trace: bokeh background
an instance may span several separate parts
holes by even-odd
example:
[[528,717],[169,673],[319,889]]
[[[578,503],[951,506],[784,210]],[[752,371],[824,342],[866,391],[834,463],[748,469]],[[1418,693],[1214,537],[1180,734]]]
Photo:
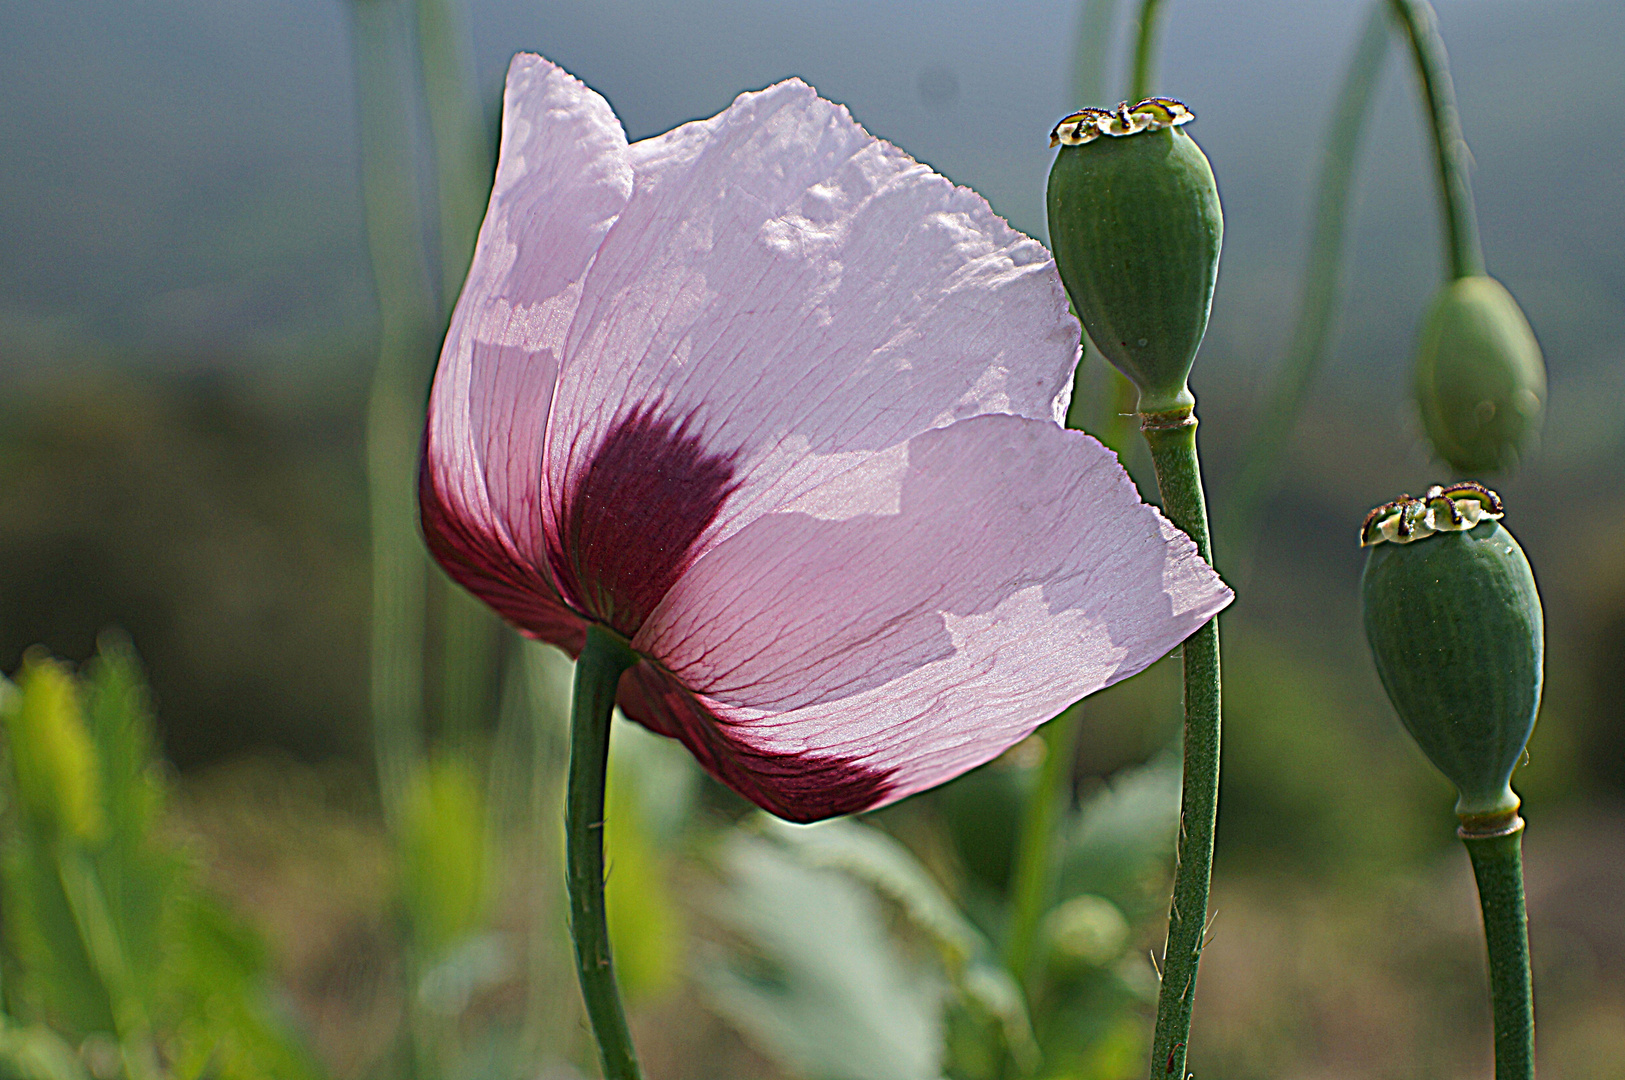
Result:
[[[13,672],[31,644],[83,661],[109,627],[128,634],[150,677],[164,751],[179,777],[174,829],[191,839],[212,885],[262,928],[290,1011],[333,1076],[380,1076],[399,1026],[389,841],[374,784],[368,689],[370,525],[363,434],[381,330],[361,186],[356,13],[410,58],[410,13],[383,0],[141,0],[125,3],[19,1],[0,6],[0,672]],[[1407,395],[1411,340],[1442,269],[1430,151],[1407,60],[1395,46],[1381,83],[1355,181],[1344,296],[1329,353],[1251,547],[1217,553],[1240,598],[1225,618],[1227,730],[1212,943],[1204,965],[1191,1064],[1200,1077],[1487,1077],[1490,1061],[1476,907],[1445,784],[1403,738],[1371,669],[1358,625],[1359,523],[1368,507],[1439,479]],[[1544,438],[1516,476],[1495,481],[1539,578],[1548,620],[1547,702],[1516,785],[1525,798],[1529,889],[1543,1068],[1553,1078],[1625,1077],[1625,462],[1625,144],[1608,133],[1625,108],[1625,7],[1607,0],[1438,0],[1469,144],[1487,264],[1523,304],[1544,349],[1552,383]],[[480,105],[494,133],[503,71],[514,50],[542,51],[608,97],[634,140],[720,110],[739,92],[798,74],[876,133],[985,197],[1017,227],[1043,239],[1048,130],[1065,111],[1122,97],[1130,3],[1100,49],[1102,101],[1074,101],[1081,12],[1074,0],[991,3],[473,0],[456,8]],[[1367,6],[1278,0],[1168,0],[1157,91],[1189,102],[1225,199],[1226,242],[1212,324],[1194,376],[1210,495],[1219,527],[1296,310],[1326,119]],[[796,1074],[685,991],[689,933],[674,923],[675,970],[636,1010],[654,1077]],[[1088,705],[1074,773],[1080,799],[1163,752],[1178,727],[1178,676],[1164,663]],[[703,922],[710,894],[704,857],[666,866],[677,909]],[[929,848],[931,807],[903,807],[882,825]],[[423,142],[404,146],[409,188],[431,197],[434,172]],[[503,868],[509,898],[553,869],[520,860]],[[663,757],[674,787],[700,783]]]

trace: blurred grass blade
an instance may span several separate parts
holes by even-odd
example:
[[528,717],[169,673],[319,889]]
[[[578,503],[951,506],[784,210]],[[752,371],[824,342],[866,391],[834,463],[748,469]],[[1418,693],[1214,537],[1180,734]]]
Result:
[[1232,533],[1218,548],[1246,556],[1256,531],[1255,519],[1274,482],[1311,385],[1323,361],[1337,307],[1344,262],[1344,244],[1354,170],[1371,101],[1388,52],[1389,17],[1383,0],[1373,2],[1333,111],[1323,152],[1314,220],[1298,313],[1285,359],[1277,372],[1238,478],[1229,513],[1223,516]]
[[367,232],[380,316],[379,356],[369,400],[366,437],[373,552],[371,692],[375,750],[381,793],[387,813],[393,818],[422,749],[426,556],[415,526],[417,452],[439,320],[429,282],[415,179],[406,14],[399,0],[351,0],[360,120],[361,170]]

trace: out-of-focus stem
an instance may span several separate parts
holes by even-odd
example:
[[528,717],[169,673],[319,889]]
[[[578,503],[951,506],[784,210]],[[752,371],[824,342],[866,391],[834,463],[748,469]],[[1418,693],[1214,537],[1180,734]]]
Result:
[[1459,113],[1445,47],[1438,29],[1436,13],[1427,0],[1390,0],[1392,9],[1406,33],[1425,100],[1434,146],[1451,279],[1483,274],[1484,267],[1469,172],[1470,157],[1461,130]]
[[1376,0],[1349,64],[1328,131],[1316,190],[1318,197],[1297,319],[1284,363],[1276,373],[1266,405],[1254,427],[1256,433],[1238,478],[1225,530],[1226,546],[1233,556],[1249,545],[1255,528],[1254,519],[1277,474],[1281,458],[1293,433],[1310,386],[1324,358],[1340,289],[1351,183],[1365,123],[1387,53],[1389,26],[1385,0]]
[[1142,0],[1137,26],[1137,33],[1129,101],[1133,103],[1152,96],[1153,92],[1156,39],[1162,0]]
[[[1183,781],[1175,876],[1154,1035],[1150,1078],[1182,1080],[1199,962],[1205,931],[1219,783],[1221,708],[1218,620],[1212,619],[1183,643],[1184,705]],[[1171,412],[1142,415],[1142,428],[1152,453],[1165,513],[1172,522],[1191,536],[1203,558],[1212,561],[1207,515],[1195,438],[1196,420],[1190,407]]]
[[489,192],[494,168],[483,118],[471,86],[465,31],[451,0],[416,0],[417,37],[430,132],[434,144],[440,223],[439,239],[442,274],[442,309],[447,316],[462,287]]
[[1535,1075],[1533,998],[1521,856],[1522,819],[1515,816],[1507,830],[1490,835],[1477,835],[1464,829],[1460,832],[1472,861],[1480,897],[1487,951],[1492,1002],[1496,1080],[1533,1080]]
[[438,320],[428,278],[415,190],[411,127],[405,106],[408,86],[404,12],[393,0],[356,0],[351,4],[360,116],[361,170],[367,232],[380,316],[379,354],[367,410],[366,451],[372,536],[371,698],[375,755],[384,807],[391,819],[422,749],[423,658],[427,560],[415,526],[417,448]]
[[571,754],[567,794],[567,857],[572,931],[582,994],[598,1045],[605,1080],[638,1080],[640,1072],[615,976],[606,918],[603,843],[604,800],[611,720],[620,676],[638,659],[625,640],[602,626],[591,625],[577,663],[572,708]]
[[1118,0],[1083,0],[1074,52],[1074,67],[1072,83],[1074,98],[1071,104],[1079,107],[1104,105],[1106,63]]
[[1047,908],[1054,881],[1056,849],[1055,824],[1071,774],[1078,729],[1082,718],[1082,704],[1075,704],[1038,730],[1046,752],[1024,810],[1013,877],[1011,922],[1005,950],[1006,964],[1019,985],[1025,985],[1034,956],[1038,927]]

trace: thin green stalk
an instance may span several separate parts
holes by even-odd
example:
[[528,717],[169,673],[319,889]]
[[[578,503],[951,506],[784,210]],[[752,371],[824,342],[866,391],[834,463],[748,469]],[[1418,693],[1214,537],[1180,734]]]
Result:
[[[469,70],[466,29],[453,0],[416,0],[415,13],[422,88],[433,149],[439,217],[438,242],[441,277],[438,316],[443,331],[468,270],[477,234],[492,182],[493,165],[489,142]],[[447,578],[434,577],[442,618],[439,628],[441,681],[438,713],[443,733],[449,743],[467,748],[491,710],[495,672],[500,666],[501,625],[492,612]]]
[[466,31],[452,0],[416,0],[417,36],[425,100],[435,159],[440,223],[439,238],[442,273],[442,313],[447,317],[463,284],[471,259],[478,230],[491,187],[494,167],[484,121],[471,85]]
[[1496,1080],[1533,1080],[1535,1075],[1533,998],[1521,856],[1522,818],[1515,818],[1511,828],[1497,835],[1476,835],[1463,831],[1461,835],[1471,858],[1479,891],[1487,949],[1493,1013]]
[[1266,404],[1254,428],[1256,434],[1243,465],[1229,509],[1226,536],[1228,549],[1237,553],[1249,545],[1255,531],[1254,517],[1276,478],[1282,456],[1292,436],[1310,386],[1324,358],[1336,308],[1343,268],[1343,251],[1354,168],[1371,102],[1387,56],[1389,27],[1385,0],[1376,0],[1351,60],[1329,124],[1317,186],[1318,197],[1297,317],[1287,355],[1275,378]]
[[[1219,784],[1221,709],[1218,621],[1213,618],[1183,643],[1185,725],[1182,798],[1175,876],[1154,1035],[1151,1068],[1151,1080],[1183,1079],[1199,961],[1205,932]],[[1202,557],[1212,563],[1206,506],[1195,437],[1196,421],[1191,408],[1142,416],[1142,427],[1153,457],[1165,514],[1194,540]]]
[[1483,274],[1484,267],[1469,172],[1470,156],[1461,131],[1459,114],[1445,47],[1438,29],[1436,13],[1427,0],[1389,0],[1408,40],[1425,99],[1434,145],[1451,279]]
[[1026,983],[1034,955],[1038,928],[1052,894],[1055,871],[1055,822],[1066,794],[1065,789],[1071,778],[1077,734],[1082,718],[1082,704],[1075,704],[1038,730],[1046,750],[1036,783],[1026,803],[1019,837],[1015,869],[1010,929],[1005,950],[1006,964],[1019,986]]
[[624,639],[599,625],[591,625],[577,663],[572,710],[571,755],[567,794],[567,857],[572,929],[580,984],[587,1012],[597,1039],[605,1080],[638,1080],[640,1072],[614,972],[606,918],[603,846],[603,812],[611,720],[620,676],[638,659]]
[[1130,87],[1130,102],[1135,102],[1151,97],[1153,93],[1155,50],[1158,21],[1161,11],[1161,0],[1142,0],[1139,16],[1133,69]]
[[1074,52],[1074,67],[1072,83],[1074,106],[1104,105],[1106,63],[1119,0],[1083,0]]
[[380,316],[379,355],[369,398],[366,427],[366,448],[372,539],[371,699],[375,755],[384,807],[391,820],[422,748],[424,631],[428,560],[416,530],[416,459],[438,319],[429,283],[414,182],[411,122],[405,107],[409,84],[404,13],[397,0],[355,0],[351,5],[360,114],[361,170],[366,225]]

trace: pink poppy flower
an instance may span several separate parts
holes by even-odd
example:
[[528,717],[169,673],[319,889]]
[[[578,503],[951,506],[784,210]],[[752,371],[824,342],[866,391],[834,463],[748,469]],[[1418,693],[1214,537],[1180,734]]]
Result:
[[509,69],[495,190],[433,384],[420,484],[423,532],[445,570],[527,635],[579,652],[589,621],[621,633],[643,659],[622,677],[618,701],[628,717],[683,742],[716,778],[775,814],[798,822],[879,807],[988,761],[1075,700],[1146,667],[1229,603],[1231,594],[1180,532],[1144,503],[1109,451],[1061,425],[1080,335],[1048,251],[998,218],[984,201],[869,133],[797,79],[741,96],[721,114],[630,145],[608,102],[544,58],[520,55]]

